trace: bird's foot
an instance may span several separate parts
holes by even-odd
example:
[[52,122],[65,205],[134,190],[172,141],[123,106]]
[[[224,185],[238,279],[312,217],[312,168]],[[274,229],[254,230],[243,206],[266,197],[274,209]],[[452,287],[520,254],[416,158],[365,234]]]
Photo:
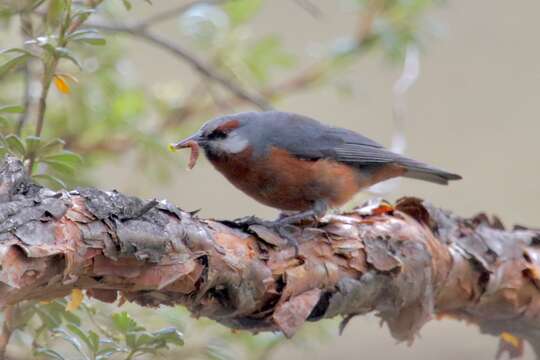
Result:
[[[268,229],[286,241],[286,246],[294,247],[296,257],[299,253],[298,243],[294,237],[288,229],[297,227],[286,221],[281,221],[284,219],[279,218],[273,221],[264,220],[255,216],[248,216],[242,218],[236,219],[232,222],[234,226],[245,229],[248,229],[253,226],[261,226]],[[280,247],[279,243],[270,242]],[[256,232],[258,232],[254,229],[251,229]]]
[[275,221],[283,225],[292,225],[317,222],[324,216],[328,209],[328,206],[326,202],[322,200],[315,202],[312,208],[307,210],[296,213],[290,214],[284,213],[280,214],[280,217]]
[[325,201],[317,201],[312,208],[306,211],[291,214],[283,213],[274,221],[267,221],[254,216],[250,216],[234,220],[233,224],[238,227],[246,229],[250,228],[251,226],[258,225],[269,229],[286,241],[287,246],[293,247],[295,251],[295,256],[299,256],[299,245],[293,230],[298,229],[297,225],[308,223],[318,222],[321,217],[326,213],[328,207]]
[[305,223],[317,223],[321,217],[323,217],[329,207],[326,202],[321,200],[315,203],[313,207],[309,210],[291,214],[281,213],[278,219],[273,222],[272,226],[279,235],[286,240],[288,245],[294,247],[296,257],[299,253],[299,246],[296,237],[287,230],[290,229],[297,229],[297,225],[301,225]]
[[296,230],[296,226],[289,224],[283,224],[279,222],[281,221],[275,221],[272,226],[271,228],[280,236],[284,239],[286,240],[287,246],[295,248],[294,249],[294,254],[296,258],[299,254],[299,246],[298,242],[292,233],[288,231],[288,228],[295,228]]
[[234,224],[239,227],[243,228],[247,228],[250,226],[255,225],[259,225],[267,227],[274,223],[271,221],[264,220],[258,217],[254,216],[247,216],[245,217],[244,217],[233,220]]

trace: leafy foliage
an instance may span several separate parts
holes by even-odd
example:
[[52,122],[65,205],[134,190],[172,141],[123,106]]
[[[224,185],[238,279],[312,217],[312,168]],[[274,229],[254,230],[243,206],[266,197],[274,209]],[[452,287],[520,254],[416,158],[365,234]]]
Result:
[[[157,355],[159,351],[168,349],[172,347],[184,345],[182,333],[172,327],[166,327],[156,331],[149,332],[126,312],[114,313],[111,317],[111,326],[96,326],[94,318],[97,310],[84,303],[80,311],[72,312],[66,309],[67,305],[66,300],[58,300],[47,303],[39,303],[31,302],[20,305],[18,309],[19,313],[17,327],[25,327],[27,331],[33,331],[32,350],[35,356],[40,356],[53,359],[72,359],[74,350],[76,358],[88,360],[103,360],[119,355],[126,359],[132,359],[147,354]],[[66,347],[61,347],[62,342],[70,346],[71,352]],[[87,322],[95,325],[92,327],[84,326]],[[64,351],[57,350],[63,348]]]
[[263,0],[239,0],[228,2],[223,6],[228,15],[233,25],[239,25],[246,22],[252,18],[260,9],[263,3]]
[[42,138],[30,135],[22,138],[14,134],[10,134],[6,136],[0,135],[0,156],[7,154],[17,157],[26,162],[32,158],[33,160],[33,169],[38,169],[42,167],[45,169],[38,171],[32,171],[33,178],[38,182],[45,181],[49,186],[61,188],[65,188],[66,185],[61,178],[66,177],[73,176],[78,166],[81,165],[82,159],[79,155],[70,151],[64,149],[65,142],[57,138],[43,143],[41,139]]

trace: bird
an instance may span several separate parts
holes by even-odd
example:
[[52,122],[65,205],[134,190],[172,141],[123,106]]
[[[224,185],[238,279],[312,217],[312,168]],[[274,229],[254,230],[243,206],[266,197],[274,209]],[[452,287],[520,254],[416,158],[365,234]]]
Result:
[[460,175],[452,173],[390,151],[378,143],[352,130],[330,126],[309,117],[294,113],[278,111],[246,112],[221,116],[207,122],[192,135],[176,143],[170,144],[170,150],[192,147],[192,156],[189,167],[193,167],[197,160],[199,147],[201,147],[210,163],[236,187],[252,198],[263,204],[280,210],[286,213],[271,224],[278,227],[288,224],[300,223],[307,220],[319,220],[332,208],[340,207],[351,199],[358,192],[384,180],[400,176],[445,185],[450,181],[462,179]]

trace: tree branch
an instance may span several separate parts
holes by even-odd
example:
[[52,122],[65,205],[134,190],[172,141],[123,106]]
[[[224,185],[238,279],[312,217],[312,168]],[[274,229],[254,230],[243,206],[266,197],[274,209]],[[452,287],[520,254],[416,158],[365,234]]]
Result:
[[304,322],[342,315],[347,322],[352,316],[375,311],[397,340],[410,341],[425,323],[436,316],[449,316],[477,324],[482,332],[496,335],[507,332],[529,341],[535,349],[540,349],[540,231],[524,229],[504,230],[498,220],[490,220],[484,214],[466,220],[413,198],[399,200],[395,208],[383,203],[328,218],[319,224],[305,225],[292,230],[299,243],[299,255],[272,231],[260,226],[247,226],[236,222],[201,219],[164,201],[149,205],[139,199],[118,193],[89,189],[55,192],[30,183],[19,160],[8,158],[0,172],[0,306],[7,306],[29,299],[41,300],[64,296],[74,288],[86,289],[88,295],[106,301],[113,301],[119,296],[144,306],[183,304],[196,316],[209,317],[229,327],[254,331],[281,331],[290,338]]
[[250,93],[241,86],[231,79],[220,73],[187,50],[163,37],[151,31],[145,27],[111,24],[97,22],[93,22],[88,25],[104,31],[129,34],[141,39],[145,40],[152,44],[165,50],[181,58],[201,74],[221,85],[239,98],[244,100],[254,105],[261,110],[271,110],[272,106],[260,95]]
[[218,5],[227,1],[228,0],[196,0],[189,3],[180,5],[166,10],[158,13],[145,19],[138,22],[131,26],[134,28],[145,28],[170,19],[177,17],[183,13],[187,11],[194,6],[203,4],[214,5]]

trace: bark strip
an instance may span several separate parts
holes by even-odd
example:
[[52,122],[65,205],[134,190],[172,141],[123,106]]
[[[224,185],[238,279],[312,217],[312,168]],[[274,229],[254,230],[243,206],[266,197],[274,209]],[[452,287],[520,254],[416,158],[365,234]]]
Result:
[[7,158],[0,171],[0,307],[31,299],[44,300],[67,295],[74,288],[86,289],[87,295],[110,302],[120,298],[146,306],[183,304],[196,316],[205,316],[233,328],[254,331],[281,331],[289,338],[306,322],[343,315],[345,324],[353,316],[375,311],[398,341],[410,341],[426,322],[436,317],[449,316],[477,324],[482,332],[497,335],[508,333],[529,341],[538,353],[540,346],[540,231],[522,228],[504,230],[500,221],[481,215],[466,219],[429,205],[417,198],[403,198],[394,206],[384,203],[366,206],[338,216],[332,216],[317,224],[308,224],[291,229],[299,244],[299,254],[284,245],[285,241],[272,231],[261,226],[248,227],[236,222],[201,219],[165,201],[148,202],[113,191],[109,192],[91,188],[57,192],[30,183],[19,160]]

